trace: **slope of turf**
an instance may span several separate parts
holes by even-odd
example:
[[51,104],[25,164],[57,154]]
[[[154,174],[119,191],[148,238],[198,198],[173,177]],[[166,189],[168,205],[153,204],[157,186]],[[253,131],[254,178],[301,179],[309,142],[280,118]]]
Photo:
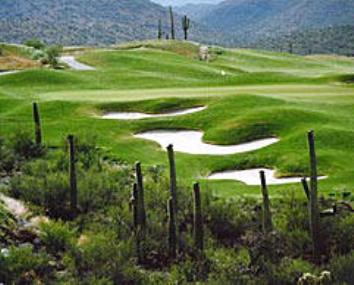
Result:
[[[176,154],[178,177],[187,183],[205,176],[215,171],[227,169],[244,169],[256,167],[276,168],[279,175],[308,175],[306,132],[310,129],[316,130],[319,168],[319,172],[330,177],[320,183],[321,192],[326,193],[342,189],[353,189],[354,183],[352,177],[354,154],[352,146],[354,139],[354,91],[351,79],[354,72],[354,60],[349,58],[326,56],[306,57],[252,50],[230,50],[218,48],[211,49],[212,57],[210,62],[199,61],[194,44],[166,42],[166,46],[162,43],[150,42],[144,45],[136,43],[110,50],[86,50],[77,59],[96,67],[95,71],[70,71],[32,70],[0,77],[0,125],[2,134],[11,133],[17,128],[32,130],[31,111],[31,101],[39,100],[45,142],[50,146],[59,145],[69,132],[79,136],[96,135],[99,144],[116,158],[130,162],[141,160],[144,166],[160,164],[167,166],[166,155],[156,143],[133,138],[133,134],[139,131],[164,128],[203,130],[205,142],[221,144],[234,144],[271,136],[280,137],[280,142],[266,148],[248,153],[218,157],[203,155]],[[180,117],[147,119],[136,121],[107,121],[96,117],[106,111],[126,110],[155,113],[207,104],[208,110]],[[237,182],[204,181],[203,183],[223,196],[238,194],[258,194],[258,187],[250,187]],[[281,194],[296,188],[301,196],[300,185],[271,186],[272,195]]]

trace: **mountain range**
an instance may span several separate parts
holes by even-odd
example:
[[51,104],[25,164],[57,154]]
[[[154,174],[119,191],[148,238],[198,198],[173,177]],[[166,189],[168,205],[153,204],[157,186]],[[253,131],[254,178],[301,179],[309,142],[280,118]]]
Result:
[[[168,9],[148,0],[25,0],[0,0],[0,42],[3,41],[20,43],[30,38],[38,38],[48,43],[60,43],[64,45],[77,45],[110,44],[126,41],[156,38],[158,21],[162,19],[163,29],[166,34],[170,32]],[[196,23],[191,23],[190,39],[197,41],[205,39],[211,39],[215,42],[222,41],[222,36]],[[182,39],[181,16],[175,15],[177,34]]]
[[[196,41],[228,46],[267,47],[287,45],[290,40],[295,45],[299,46],[298,41],[305,42],[316,33],[317,45],[332,45],[325,50],[343,51],[347,54],[353,54],[350,43],[344,39],[353,32],[354,24],[354,0],[226,0],[218,4],[190,4],[175,8],[175,19],[178,37],[182,39],[181,22],[181,16],[185,14],[191,18],[190,39]],[[21,42],[34,37],[39,38],[48,43],[60,43],[66,45],[84,45],[117,43],[130,40],[136,40],[156,38],[157,34],[157,22],[162,19],[164,32],[169,34],[169,14],[167,8],[147,0],[1,0],[0,9],[0,41]],[[339,32],[329,40],[322,40],[320,34],[326,36],[326,30]],[[339,49],[339,44],[344,45],[344,49]],[[309,49],[304,47],[302,51]]]

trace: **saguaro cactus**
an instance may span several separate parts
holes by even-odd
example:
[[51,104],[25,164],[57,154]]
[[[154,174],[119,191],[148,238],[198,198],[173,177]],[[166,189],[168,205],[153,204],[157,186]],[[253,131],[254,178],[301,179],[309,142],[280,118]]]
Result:
[[184,39],[187,40],[188,38],[188,32],[190,25],[190,19],[185,15],[182,19],[182,26],[184,33]]
[[315,144],[314,131],[308,131],[308,143],[310,162],[310,175],[311,179],[310,181],[309,206],[310,228],[313,246],[313,254],[315,261],[319,261],[321,245],[320,244],[320,234],[319,213],[317,195],[317,161],[315,149]]
[[138,187],[137,183],[134,183],[133,186],[131,194],[131,208],[133,215],[133,224],[135,229],[137,228],[138,224],[138,209],[137,205],[138,199]]
[[137,219],[137,223],[142,229],[143,230],[145,229],[146,221],[145,205],[144,201],[144,197],[143,178],[141,168],[141,163],[137,162],[135,166],[136,176],[137,192],[138,196],[137,203],[137,214],[138,212]]
[[168,158],[169,162],[170,178],[170,194],[173,201],[173,209],[175,213],[176,216],[177,212],[177,186],[176,173],[176,169],[175,162],[173,145],[169,145],[167,148]]
[[261,190],[263,198],[263,215],[262,222],[263,232],[266,234],[273,230],[272,222],[272,219],[270,207],[270,203],[266,181],[265,173],[264,171],[260,171],[261,185]]
[[157,35],[159,40],[163,39],[162,38],[162,22],[160,18],[158,21],[158,31]]
[[174,259],[176,257],[177,247],[177,233],[176,218],[175,213],[173,209],[173,200],[171,196],[167,203],[168,223],[169,228],[168,230],[169,234],[168,235],[168,239],[169,253],[170,257]]
[[40,118],[38,106],[36,102],[34,102],[32,108],[33,106],[33,119],[35,127],[35,141],[37,146],[40,146],[42,142],[41,126],[40,122]]
[[141,243],[142,235],[141,228],[139,224],[139,214],[138,199],[139,201],[138,184],[134,183],[131,196],[131,207],[133,215],[134,235],[136,247],[136,253],[138,260],[139,263],[141,263],[143,259],[141,247]]
[[77,208],[77,183],[76,168],[75,149],[74,140],[74,136],[70,134],[67,138],[69,145],[69,166],[70,186],[70,195],[71,209],[74,213],[75,212]]
[[170,5],[169,10],[170,16],[171,32],[171,39],[174,40],[175,40],[175,32],[174,17],[172,8]]
[[200,190],[199,183],[195,183],[193,187],[194,192],[193,190],[194,196],[193,194],[194,200],[194,223],[193,227],[194,233],[194,240],[195,246],[199,252],[200,254],[203,250],[204,245],[203,238],[203,221],[202,217],[201,200]]

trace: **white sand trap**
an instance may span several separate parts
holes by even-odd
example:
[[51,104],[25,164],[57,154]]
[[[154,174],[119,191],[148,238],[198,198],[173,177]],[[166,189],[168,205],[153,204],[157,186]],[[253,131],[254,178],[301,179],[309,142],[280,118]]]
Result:
[[276,138],[269,138],[255,141],[243,144],[236,145],[230,146],[224,146],[207,144],[202,141],[203,133],[198,131],[189,131],[167,130],[155,130],[136,134],[135,137],[154,141],[160,144],[162,148],[166,148],[169,144],[173,144],[176,151],[192,154],[222,155],[234,154],[256,150],[273,144],[280,140]]
[[207,107],[205,106],[203,107],[198,107],[175,111],[173,112],[158,114],[150,114],[135,112],[109,112],[102,116],[103,119],[107,119],[126,120],[136,120],[150,118],[169,117],[180,116],[194,113],[202,111],[206,109]]
[[[208,179],[213,180],[233,180],[240,181],[248,185],[253,186],[260,185],[260,171],[264,171],[266,176],[266,180],[268,185],[277,185],[295,183],[300,183],[302,178],[303,177],[293,177],[279,178],[275,177],[275,170],[260,168],[259,169],[255,169],[235,171],[227,171],[215,173],[209,176]],[[317,179],[325,179],[328,177],[320,177]]]
[[0,72],[0,76],[6,75],[13,74],[20,72],[19,70],[12,70],[8,71],[2,71]]
[[96,69],[92,67],[81,63],[76,60],[73,56],[61,56],[59,59],[60,62],[67,64],[70,68],[75,70],[86,71],[94,70]]

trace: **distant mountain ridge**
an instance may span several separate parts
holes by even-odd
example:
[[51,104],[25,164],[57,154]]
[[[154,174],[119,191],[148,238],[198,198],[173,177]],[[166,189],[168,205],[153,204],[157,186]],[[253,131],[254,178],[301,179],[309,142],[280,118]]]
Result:
[[215,6],[209,13],[203,15],[200,21],[209,26],[232,34],[232,40],[236,43],[243,43],[255,42],[262,38],[280,36],[303,30],[312,29],[318,29],[336,26],[350,25],[354,25],[354,0],[256,0],[227,0]]
[[[227,0],[215,5],[205,4],[192,4],[175,8],[175,20],[178,38],[182,39],[181,22],[181,16],[185,14],[191,16],[190,40],[210,44],[217,44],[232,47],[284,48],[292,41],[300,48],[295,50],[302,53],[306,50],[331,51],[344,54],[354,54],[350,41],[352,34],[350,26],[354,26],[354,0]],[[0,41],[20,43],[30,38],[36,37],[48,43],[60,43],[64,45],[78,45],[111,44],[134,40],[152,39],[157,37],[157,23],[160,18],[163,24],[163,29],[166,34],[170,33],[168,8],[147,0],[0,0]],[[326,37],[326,30],[330,31],[331,36]],[[315,36],[317,43],[311,40]]]
[[[35,37],[44,40],[49,43],[60,43],[66,45],[82,45],[118,43],[124,41],[157,38],[157,23],[160,18],[163,23],[166,34],[170,31],[168,9],[148,0],[25,0],[1,0],[0,19],[0,41],[15,42],[22,42],[27,39]],[[190,38],[196,41],[207,39],[213,40],[222,37],[195,23],[191,23]],[[178,36],[182,39],[181,22],[180,16],[175,15],[175,19]]]

